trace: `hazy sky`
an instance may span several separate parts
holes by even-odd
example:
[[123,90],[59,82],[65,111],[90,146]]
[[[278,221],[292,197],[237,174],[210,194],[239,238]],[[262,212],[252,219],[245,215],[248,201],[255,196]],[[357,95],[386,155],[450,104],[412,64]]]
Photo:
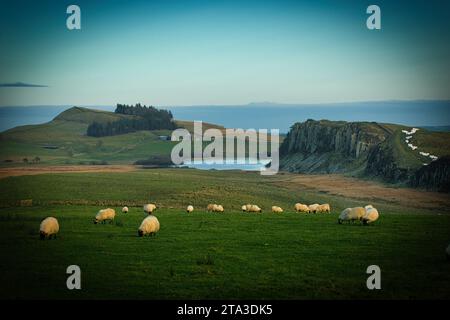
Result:
[[[113,1],[0,1],[0,105],[46,105],[51,104],[108,105],[118,103],[141,103],[158,105],[243,104],[254,101],[271,101],[285,103],[302,103],[397,99],[450,99],[450,1],[213,1]],[[366,7],[371,4],[379,4],[382,15],[382,30],[372,32],[366,28]],[[81,6],[82,30],[69,31],[66,27],[66,9],[70,3]],[[18,82],[49,87],[4,86]]]

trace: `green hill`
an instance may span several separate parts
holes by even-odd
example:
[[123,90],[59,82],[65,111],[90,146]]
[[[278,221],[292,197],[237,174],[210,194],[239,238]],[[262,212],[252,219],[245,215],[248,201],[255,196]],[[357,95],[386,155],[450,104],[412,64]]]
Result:
[[[0,133],[0,161],[2,165],[23,165],[23,159],[26,158],[30,161],[36,157],[40,158],[40,163],[51,164],[128,164],[154,157],[168,157],[175,142],[163,140],[159,137],[170,135],[170,130],[141,131],[120,135],[97,138],[85,135],[87,128],[91,122],[105,123],[127,118],[133,118],[133,116],[78,107],[73,107],[61,113],[50,122],[42,124],[21,126]],[[193,126],[190,121],[175,121],[177,126],[191,130]],[[203,129],[212,128],[224,129],[225,128],[211,124],[205,124]]]

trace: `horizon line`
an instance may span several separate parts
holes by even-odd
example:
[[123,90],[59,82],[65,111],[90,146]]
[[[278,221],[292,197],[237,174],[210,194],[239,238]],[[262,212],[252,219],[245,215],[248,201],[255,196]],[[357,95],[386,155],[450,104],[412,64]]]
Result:
[[[360,100],[354,101],[332,102],[317,102],[309,103],[305,102],[299,103],[267,102],[252,102],[241,104],[190,104],[182,105],[150,104],[141,103],[142,105],[158,107],[222,107],[227,107],[258,106],[296,106],[335,105],[350,104],[365,103],[408,102],[414,103],[421,102],[450,102],[450,98],[448,99],[397,99],[375,100]],[[9,107],[13,108],[28,107],[115,107],[116,105],[122,103],[117,103],[113,104],[47,104],[25,105],[0,105],[0,108],[4,108]],[[141,102],[137,102],[134,104],[136,104]]]

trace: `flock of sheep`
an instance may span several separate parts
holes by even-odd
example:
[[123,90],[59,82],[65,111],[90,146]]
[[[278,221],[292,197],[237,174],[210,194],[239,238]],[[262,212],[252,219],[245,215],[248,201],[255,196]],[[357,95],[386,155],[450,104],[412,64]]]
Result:
[[[406,135],[405,142],[409,148],[411,148],[414,152],[414,150],[418,149],[418,146],[413,145],[410,141],[415,133],[420,129],[417,128],[412,128],[410,131],[404,130],[401,131]],[[421,151],[419,154],[425,157],[428,157],[432,160],[430,161],[434,161],[438,159],[438,157],[429,153]],[[427,163],[423,163],[424,166],[426,166],[429,164]]]
[[[378,210],[371,205],[365,207],[345,208],[338,217],[338,223],[341,224],[346,221],[351,222],[359,221],[365,224],[371,223],[377,220],[379,216]],[[138,229],[138,235],[143,236],[147,235],[152,236],[158,232],[160,228],[160,224],[157,218],[152,214],[157,209],[156,205],[151,203],[143,206],[144,211],[148,216],[142,222]],[[40,223],[40,239],[47,239],[56,238],[56,235],[59,231],[59,224],[56,218],[52,217],[47,217]],[[309,205],[297,203],[293,206],[295,211],[301,213],[331,213],[331,208],[329,204],[315,204]],[[113,223],[116,213],[114,209],[108,208],[97,211],[94,220],[94,224],[103,223]],[[241,211],[249,213],[262,213],[262,209],[258,205],[252,204],[246,204],[241,207]],[[207,209],[208,212],[224,212],[224,207],[219,204],[208,204]],[[278,206],[272,206],[271,211],[274,213],[282,213],[283,209]],[[193,205],[188,205],[186,209],[186,213],[192,213],[194,209]],[[122,208],[122,213],[128,213],[129,209],[126,206]]]

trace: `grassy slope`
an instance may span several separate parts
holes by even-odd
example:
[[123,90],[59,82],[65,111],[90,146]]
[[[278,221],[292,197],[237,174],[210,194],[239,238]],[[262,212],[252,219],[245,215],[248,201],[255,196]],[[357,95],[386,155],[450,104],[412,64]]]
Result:
[[[144,131],[109,137],[94,138],[85,135],[88,125],[94,121],[101,122],[113,121],[130,116],[120,115],[110,112],[74,107],[58,115],[54,120],[44,124],[17,127],[6,131],[0,134],[0,162],[4,163],[6,159],[13,160],[16,165],[21,163],[22,159],[26,157],[30,160],[36,156],[41,157],[41,163],[48,164],[80,164],[103,160],[113,164],[120,163],[133,163],[137,160],[147,159],[151,156],[162,155],[170,155],[171,150],[175,143],[168,141],[159,140],[159,135],[170,135],[170,131],[166,130]],[[187,121],[177,121],[178,125],[191,130],[192,124]],[[223,128],[205,122],[204,128]],[[44,149],[47,145],[60,147],[57,149]]]
[[[0,250],[2,257],[0,268],[1,298],[223,298],[448,298],[450,294],[450,266],[444,257],[444,249],[449,240],[450,216],[382,203],[377,204],[382,214],[380,220],[373,226],[338,225],[336,212],[347,206],[358,205],[354,201],[327,194],[318,194],[302,189],[294,192],[274,184],[280,177],[262,177],[256,174],[233,172],[210,172],[182,169],[161,169],[114,174],[54,174],[0,179],[1,202],[29,198],[44,206],[0,209]],[[161,223],[161,230],[155,238],[137,238],[136,232],[143,215],[140,204],[153,200],[162,207],[156,213]],[[92,218],[101,206],[114,205],[117,211],[122,204],[136,205],[127,215],[119,214],[115,225],[93,225]],[[289,209],[295,201],[332,203],[334,213],[330,215],[297,215]],[[55,241],[39,241],[37,232],[40,220],[49,214],[57,217],[61,224],[60,238]],[[265,209],[274,204],[284,206],[288,211],[282,214],[247,215],[239,212],[240,205],[247,202],[258,203]],[[75,263],[82,268],[82,291],[65,290],[65,267]],[[380,265],[382,272],[382,291],[370,291],[365,288],[366,268],[372,264]],[[223,214],[206,213],[203,209],[208,202],[222,202],[227,212]],[[187,203],[193,203],[197,211],[191,215],[183,213]],[[72,202],[86,205],[66,205]]]

